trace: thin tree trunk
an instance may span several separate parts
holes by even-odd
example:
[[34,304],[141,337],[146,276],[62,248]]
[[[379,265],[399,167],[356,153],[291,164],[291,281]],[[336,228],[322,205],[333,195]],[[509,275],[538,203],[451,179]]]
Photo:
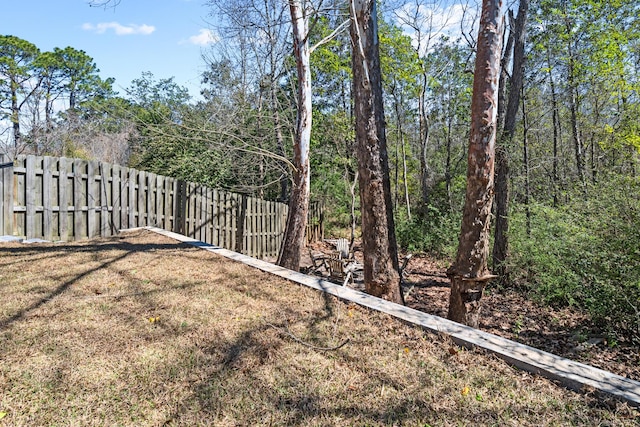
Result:
[[397,125],[397,140],[396,149],[395,172],[395,178],[396,182],[395,187],[395,193],[396,209],[400,205],[399,186],[399,162],[400,154],[398,149],[399,145],[401,147],[402,165],[402,173],[404,196],[404,201],[407,213],[407,219],[411,222],[411,211],[407,180],[407,169],[406,152],[402,122],[403,111],[402,110],[402,95],[398,100],[398,95],[395,91],[396,87],[394,84],[394,95],[393,93]]
[[[576,68],[575,63],[576,61],[574,49],[571,39],[569,35],[568,46],[568,78],[567,80],[569,92],[570,120],[574,145],[576,164],[579,179],[582,186],[583,194],[586,198],[585,154],[583,142],[580,134],[577,115],[578,115],[579,105],[578,91],[576,79]],[[566,23],[567,34],[571,35],[573,29],[568,17]]]
[[14,148],[17,150],[21,142],[21,137],[20,118],[18,101],[17,90],[17,85],[13,81],[9,84],[11,85],[11,119],[14,137]]
[[395,91],[396,88],[394,80],[394,85],[392,89],[394,102],[395,111],[397,136],[396,139],[395,150],[394,169],[395,181],[394,185],[395,189],[394,194],[395,208],[398,209],[399,203],[399,156],[400,158],[399,149],[399,145],[401,140],[402,132],[400,114],[401,116],[400,108],[400,104],[397,98],[397,95]]
[[561,185],[558,167],[559,161],[558,148],[561,137],[561,127],[556,90],[552,72],[551,62],[551,58],[549,50],[549,45],[546,48],[549,79],[551,92],[552,110],[553,140],[553,157],[552,170],[553,192],[553,206],[557,207],[559,203],[558,193],[560,189]]
[[384,124],[384,116],[377,27],[376,5],[374,0],[353,0],[350,6],[351,18],[350,33],[353,47],[352,58],[357,155],[359,166],[359,185],[361,204],[365,290],[371,294],[398,303],[404,303],[401,289],[391,197],[387,148]]
[[[509,185],[510,169],[508,152],[514,136],[517,114],[523,82],[524,73],[526,26],[529,0],[520,0],[517,18],[514,21],[512,13],[509,14],[512,29],[509,38],[513,44],[513,67],[508,100],[504,114],[504,119],[502,131],[496,150],[496,177],[495,192],[496,214],[494,238],[493,257],[494,273],[498,275],[502,284],[509,284],[508,271],[506,265],[509,249],[508,233],[509,229]],[[502,62],[501,83],[503,91],[506,84],[506,68],[511,56],[506,52]],[[507,42],[507,50],[511,43]],[[499,114],[501,109],[498,106]],[[498,119],[500,123],[500,114]]]
[[356,171],[354,175],[353,181],[350,187],[351,202],[350,211],[351,226],[350,229],[350,247],[354,247],[355,237],[355,233],[357,222],[355,207],[356,203],[356,194],[355,189],[359,179],[358,176],[358,171]]
[[528,120],[524,96],[523,95],[522,104],[523,136],[523,159],[525,171],[525,195],[524,200],[526,219],[526,230],[527,236],[531,236],[531,224],[530,201],[530,169],[529,158],[528,135]]
[[488,269],[490,219],[493,199],[495,146],[497,119],[497,101],[502,43],[502,1],[483,0],[477,46],[471,111],[472,115],[468,154],[467,185],[460,237],[456,259],[451,267],[446,272],[451,281],[451,289],[448,315],[449,319],[472,326],[477,327],[479,321],[480,301],[486,283],[493,278]]
[[298,81],[296,130],[294,145],[294,161],[293,184],[285,233],[277,264],[283,267],[298,271],[300,264],[300,253],[305,244],[304,239],[309,205],[310,189],[310,178],[309,155],[312,120],[310,54],[307,35],[308,31],[308,20],[304,12],[300,0],[291,0],[289,3],[292,22],[294,41],[294,53],[296,61]]
[[[509,79],[508,72],[508,68],[510,64],[513,51],[513,43],[515,28],[512,11],[510,9],[508,12],[510,28],[509,34],[501,61],[501,69],[498,92],[497,123],[497,132],[499,133],[503,132],[506,107],[507,84]],[[498,171],[496,168],[496,182],[498,179]],[[498,153],[496,151],[496,162],[498,161],[497,157]]]
[[408,186],[407,160],[405,143],[404,139],[404,135],[401,131],[402,155],[403,173],[404,193],[408,220],[411,221],[411,207]]
[[423,81],[419,97],[419,112],[420,164],[420,178],[422,202],[423,207],[426,208],[429,202],[429,170],[427,148],[428,148],[430,132],[429,123],[425,106],[425,102],[427,83],[427,74],[423,69]]

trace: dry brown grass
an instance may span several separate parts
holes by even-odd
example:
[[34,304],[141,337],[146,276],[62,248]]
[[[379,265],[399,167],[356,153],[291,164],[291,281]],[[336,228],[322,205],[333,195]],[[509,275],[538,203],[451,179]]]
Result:
[[[496,359],[476,351],[456,350],[446,338],[435,336],[381,314],[355,306],[149,232],[141,231],[114,238],[67,245],[0,245],[0,416],[5,413],[0,425],[13,426],[78,425],[185,426],[208,425],[231,426],[266,425],[518,425],[637,425],[638,413],[622,403],[597,404],[593,398],[566,390],[548,381],[514,369]],[[322,347],[334,347],[349,340],[338,350],[322,351],[301,343]]]

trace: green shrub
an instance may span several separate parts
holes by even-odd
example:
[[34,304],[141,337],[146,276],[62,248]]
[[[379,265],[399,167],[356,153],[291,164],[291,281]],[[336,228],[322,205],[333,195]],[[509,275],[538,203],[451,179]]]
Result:
[[511,214],[510,237],[510,267],[515,283],[528,289],[537,300],[556,305],[572,305],[586,310],[596,324],[618,339],[640,342],[640,179],[615,177],[589,190],[591,197],[586,200],[577,196],[567,205],[557,208],[535,204],[530,205],[531,219],[531,234],[527,237],[525,223],[526,219],[523,206],[515,206]]
[[457,248],[461,217],[461,213],[452,213],[447,210],[443,212],[432,206],[427,206],[420,215],[416,215],[409,221],[405,212],[399,212],[396,216],[396,231],[398,243],[401,248],[410,252],[424,252],[429,253],[440,258],[451,257],[455,255]]

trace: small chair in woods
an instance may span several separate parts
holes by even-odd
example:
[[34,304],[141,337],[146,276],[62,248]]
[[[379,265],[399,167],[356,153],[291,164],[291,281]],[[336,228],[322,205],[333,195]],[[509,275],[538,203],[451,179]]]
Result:
[[353,283],[353,277],[355,272],[362,270],[362,265],[356,261],[350,249],[350,246],[348,240],[343,238],[336,241],[336,250],[326,260],[330,276],[331,279],[338,280],[344,286],[349,282]]
[[309,246],[309,254],[312,264],[307,270],[305,274],[313,274],[318,273],[319,270],[323,268],[329,272],[329,268],[327,264],[327,256],[323,253],[314,253]]

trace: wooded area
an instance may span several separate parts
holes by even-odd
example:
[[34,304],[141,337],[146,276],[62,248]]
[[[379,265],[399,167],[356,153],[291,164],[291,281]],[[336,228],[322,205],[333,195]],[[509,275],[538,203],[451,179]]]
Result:
[[[28,239],[42,239],[50,241],[67,241],[114,235],[122,229],[152,226],[186,235],[196,239],[258,258],[277,257],[281,245],[287,213],[285,204],[220,190],[155,174],[97,161],[34,156],[21,156],[13,162],[13,167],[3,168],[0,183],[1,203],[0,234]],[[306,233],[310,239],[322,239],[322,207],[314,202]],[[0,159],[3,163],[9,159],[2,155]]]
[[[345,28],[358,23],[355,11],[373,10],[371,2],[292,2],[240,0],[209,0],[211,22],[222,41],[206,54],[200,97],[195,100],[171,78],[158,78],[146,72],[121,94],[115,93],[111,79],[101,79],[90,56],[71,47],[44,53],[27,41],[8,36],[1,38],[0,85],[4,151],[12,157],[20,153],[87,158],[126,165],[154,173],[257,197],[304,205],[307,181],[312,199],[324,201],[329,232],[344,235],[353,224],[361,225],[372,202],[362,197],[364,150],[375,146],[361,144],[355,127],[362,101],[354,99],[378,64]],[[485,225],[491,229],[489,270],[501,276],[491,290],[516,290],[544,304],[576,307],[590,314],[593,323],[615,343],[640,343],[640,177],[640,50],[639,5],[637,1],[524,0],[506,6],[498,85],[496,136],[496,201]],[[384,134],[393,226],[399,247],[405,251],[427,253],[451,263],[458,250],[468,177],[468,150],[472,119],[471,96],[478,42],[479,4],[418,0],[410,3],[385,2],[372,17],[376,22],[382,92],[376,103],[377,115],[384,109]],[[299,95],[307,70],[300,70],[300,48],[308,45],[311,99]],[[309,145],[301,127],[303,108],[313,108]],[[355,76],[357,57],[366,54],[361,76]],[[294,23],[302,26],[294,44]]]

